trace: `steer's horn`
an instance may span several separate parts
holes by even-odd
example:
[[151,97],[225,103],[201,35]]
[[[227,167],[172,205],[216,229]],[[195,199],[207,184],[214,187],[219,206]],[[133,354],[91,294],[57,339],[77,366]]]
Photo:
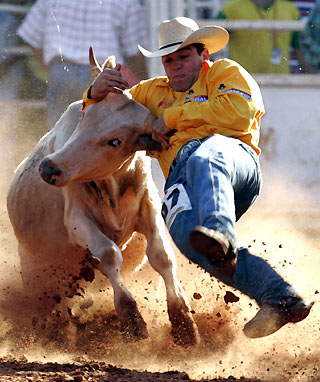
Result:
[[92,74],[93,78],[96,79],[98,75],[102,72],[102,69],[98,63],[95,56],[94,51],[92,46],[90,46],[89,51],[89,61]]

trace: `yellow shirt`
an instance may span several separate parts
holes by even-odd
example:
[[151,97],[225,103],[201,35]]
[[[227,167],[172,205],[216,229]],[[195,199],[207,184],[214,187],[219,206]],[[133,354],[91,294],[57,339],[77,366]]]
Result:
[[[235,62],[227,59],[213,62],[209,61],[204,62],[200,71],[198,79],[189,91],[177,92],[170,87],[167,77],[158,77],[141,82],[129,90],[134,99],[149,109],[152,114],[156,117],[163,115],[166,127],[178,130],[170,139],[170,148],[160,152],[152,152],[148,154],[157,158],[165,177],[168,177],[169,168],[180,147],[189,140],[193,138],[199,139],[216,134],[237,138],[249,145],[259,154],[260,150],[258,146],[261,117],[264,113],[264,107],[259,87],[251,75]],[[84,102],[85,107],[93,101],[88,100],[85,93]]]
[[[290,73],[290,69],[289,65],[290,59],[290,48],[292,36],[292,31],[248,30],[232,30],[230,34],[229,47],[230,58],[236,61],[251,73],[271,73],[286,74]],[[291,1],[276,0],[268,9],[264,9],[255,5],[253,0],[231,0],[222,8],[222,13],[230,20],[291,20],[296,20],[300,18],[299,11]],[[280,50],[280,64],[275,64],[271,62],[272,52],[274,48]]]
[[223,135],[238,138],[252,147],[256,152],[261,153],[258,147],[260,120],[265,111],[259,87],[253,78],[240,66],[236,62],[226,59],[213,62],[204,62],[198,79],[191,89],[185,92],[176,92],[170,87],[167,77],[160,77],[144,81],[133,87],[130,91],[134,99],[148,108],[154,116],[159,117],[163,114],[165,124],[168,128],[179,130],[170,138],[170,149],[150,154],[158,159],[165,177],[167,177],[170,165],[180,147],[189,140],[193,138],[200,139],[217,133]]

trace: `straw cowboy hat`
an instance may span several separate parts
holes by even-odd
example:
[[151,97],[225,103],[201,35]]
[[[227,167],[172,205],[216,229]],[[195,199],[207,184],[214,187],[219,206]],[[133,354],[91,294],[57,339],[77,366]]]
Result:
[[158,29],[158,35],[159,49],[152,53],[139,45],[138,44],[139,49],[144,56],[149,57],[160,57],[176,51],[191,44],[198,43],[204,44],[210,54],[217,52],[227,44],[229,39],[229,34],[224,28],[217,26],[206,26],[200,28],[194,20],[186,17],[177,17],[170,20],[166,20],[161,23]]

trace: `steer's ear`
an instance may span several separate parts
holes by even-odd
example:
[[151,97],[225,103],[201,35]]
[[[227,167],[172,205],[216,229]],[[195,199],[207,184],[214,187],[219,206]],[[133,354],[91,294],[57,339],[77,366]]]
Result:
[[161,144],[157,141],[153,140],[151,135],[145,134],[141,134],[143,135],[139,135],[135,145],[137,151],[140,150],[160,151],[161,151]]
[[98,63],[95,56],[94,51],[92,46],[90,46],[89,51],[89,61],[92,75],[95,80],[102,71],[102,69]]

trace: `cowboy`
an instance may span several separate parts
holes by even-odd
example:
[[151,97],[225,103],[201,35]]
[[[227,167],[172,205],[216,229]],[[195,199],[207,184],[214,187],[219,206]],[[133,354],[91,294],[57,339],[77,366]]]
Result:
[[[248,337],[255,338],[270,335],[288,323],[300,321],[308,316],[313,303],[304,301],[293,288],[264,260],[251,254],[246,248],[237,247],[235,232],[235,223],[253,203],[259,193],[261,182],[259,163],[260,150],[258,146],[261,117],[264,113],[264,107],[259,87],[253,78],[237,62],[227,59],[211,62],[208,56],[224,48],[228,41],[228,31],[215,25],[199,28],[194,20],[183,16],[161,22],[158,31],[159,49],[151,53],[139,45],[140,51],[147,57],[161,57],[166,76],[143,81],[130,89],[133,98],[149,109],[156,119],[151,128],[152,137],[161,143],[162,149],[159,153],[149,153],[158,159],[166,180],[162,212],[172,238],[182,253],[189,259],[220,280],[256,300],[260,309],[254,318],[245,325],[244,332]],[[117,93],[127,88],[127,84],[120,74],[120,64],[114,69],[105,69],[86,92],[84,98],[85,107],[103,98],[110,92]]]

